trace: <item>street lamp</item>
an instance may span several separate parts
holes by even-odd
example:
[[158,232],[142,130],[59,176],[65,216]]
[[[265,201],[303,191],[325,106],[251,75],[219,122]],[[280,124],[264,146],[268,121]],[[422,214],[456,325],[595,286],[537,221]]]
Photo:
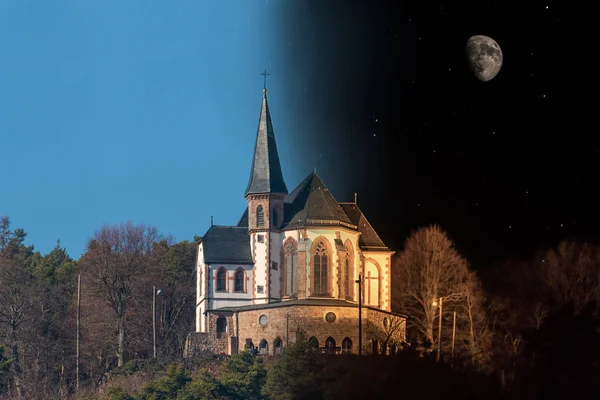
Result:
[[152,303],[153,325],[153,358],[157,359],[156,358],[156,295],[160,295],[161,291],[159,288],[157,291],[156,286],[153,286],[153,296]]
[[[442,324],[443,302],[447,297],[439,297],[439,310],[438,337],[438,342],[437,361],[440,362],[441,350],[441,346]],[[454,311],[453,316],[454,320],[453,321],[452,346],[452,359],[454,359],[455,336],[456,326],[456,311]],[[434,300],[432,303],[433,306],[436,307],[438,306],[438,301]]]

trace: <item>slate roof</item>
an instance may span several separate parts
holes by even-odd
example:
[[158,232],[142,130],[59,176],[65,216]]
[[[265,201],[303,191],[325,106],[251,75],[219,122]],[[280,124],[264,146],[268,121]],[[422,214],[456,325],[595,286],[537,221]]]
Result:
[[319,177],[316,172],[313,172],[302,182],[286,197],[284,205],[284,229],[318,225],[345,225],[351,228],[355,228],[349,218]]
[[267,100],[266,91],[264,91],[261,110],[258,127],[254,154],[249,182],[246,190],[245,195],[263,193],[280,193],[287,194],[288,191],[284,181],[277,149],[272,122]]
[[204,236],[202,241],[203,245],[204,261],[207,264],[254,264],[252,257],[248,232],[247,228],[242,227],[222,226],[212,225]]
[[353,224],[357,226],[359,231],[361,234],[359,238],[359,247],[370,250],[388,250],[387,246],[383,242],[371,225],[358,206],[354,203],[340,203],[340,205]]

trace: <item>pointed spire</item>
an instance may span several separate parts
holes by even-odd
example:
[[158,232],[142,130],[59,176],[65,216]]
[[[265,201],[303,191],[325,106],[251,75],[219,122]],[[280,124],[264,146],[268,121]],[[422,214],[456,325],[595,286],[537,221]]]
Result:
[[249,183],[244,196],[251,194],[270,193],[288,194],[288,192],[283,177],[269,109],[267,99],[266,80],[266,76],[269,75],[266,71],[262,74],[265,78],[265,85],[263,91],[262,105],[258,127],[254,154]]

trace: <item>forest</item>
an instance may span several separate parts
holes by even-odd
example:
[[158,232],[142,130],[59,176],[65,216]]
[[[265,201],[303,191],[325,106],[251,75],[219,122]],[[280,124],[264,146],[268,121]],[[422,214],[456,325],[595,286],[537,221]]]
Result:
[[[562,396],[585,399],[600,390],[598,363],[600,359],[600,245],[591,242],[565,241],[550,249],[542,249],[529,260],[511,259],[488,266],[473,266],[461,255],[445,231],[436,225],[415,230],[395,256],[392,273],[393,309],[407,316],[407,342],[397,354],[358,356],[331,356],[314,353],[302,335],[279,356],[259,356],[246,351],[234,356],[203,354],[193,358],[183,359],[186,336],[194,329],[196,247],[201,237],[179,242],[149,226],[132,224],[106,225],[93,232],[80,259],[73,259],[59,242],[47,255],[26,244],[26,230],[12,227],[9,217],[0,217],[0,398],[33,399],[295,399],[388,398],[392,392],[429,398],[444,395],[463,395],[472,398],[508,398]],[[153,324],[153,299],[156,310]]]

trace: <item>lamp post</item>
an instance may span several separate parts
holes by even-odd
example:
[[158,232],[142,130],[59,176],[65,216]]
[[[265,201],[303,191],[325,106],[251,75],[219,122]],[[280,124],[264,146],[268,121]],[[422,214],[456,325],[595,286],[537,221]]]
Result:
[[[439,297],[439,321],[438,326],[438,342],[437,361],[440,361],[441,353],[441,348],[442,326],[443,300],[447,297]],[[453,322],[452,343],[452,360],[454,357],[455,340],[456,324],[456,310],[453,314],[454,318]],[[433,307],[438,306],[438,301],[434,300]]]
[[[440,361],[441,351],[441,344],[442,326],[442,322],[443,302],[444,298],[440,296],[439,301],[439,312],[438,333],[438,346],[437,357],[436,357],[438,362]],[[434,301],[434,305],[435,307],[438,303]]]
[[358,278],[359,279],[354,282],[358,283],[358,315],[359,319],[358,323],[359,327],[359,333],[358,354],[362,356],[362,278],[360,274],[359,274]]
[[156,296],[160,294],[161,290],[159,289],[157,292],[156,286],[153,286],[153,293],[152,306],[153,328],[153,358],[156,359],[156,352],[157,354],[156,347]]

